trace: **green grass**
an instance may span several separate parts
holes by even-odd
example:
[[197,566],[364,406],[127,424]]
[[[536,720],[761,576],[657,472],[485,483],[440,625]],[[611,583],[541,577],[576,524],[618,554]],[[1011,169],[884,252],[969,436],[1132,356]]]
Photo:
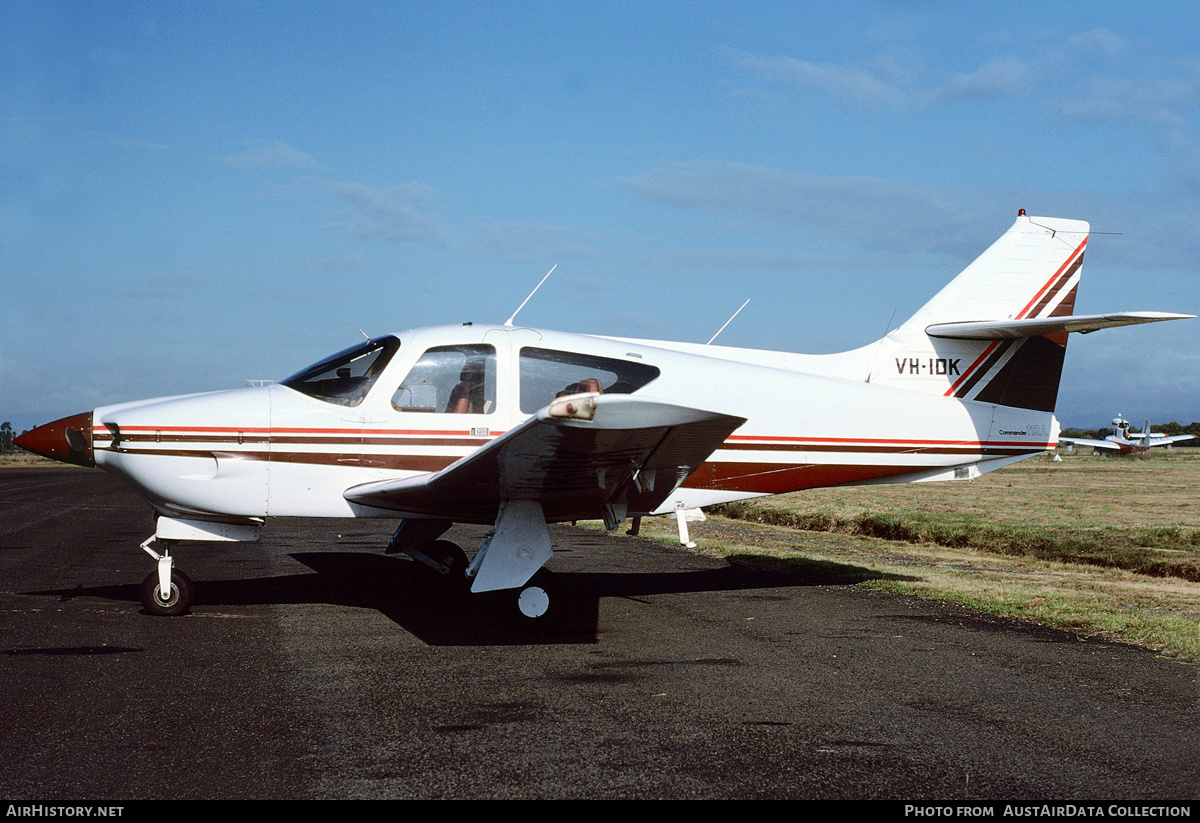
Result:
[[[692,524],[692,536],[702,553],[784,572],[824,585],[857,585],[958,604],[984,611],[1138,645],[1184,659],[1200,661],[1200,455],[1174,453],[1139,459],[1069,457],[1060,463],[1036,458],[972,481],[822,489],[713,507],[706,523]],[[675,522],[662,518],[643,520],[642,535],[668,543],[676,540]]]
[[713,508],[714,515],[808,531],[824,531],[903,542],[928,543],[954,548],[970,548],[979,551],[1123,569],[1154,576],[1170,576],[1200,583],[1200,529],[1165,526],[1139,528],[1117,527],[1082,529],[1075,527],[1023,526],[991,522],[979,516],[947,512],[909,511],[884,512],[866,511],[849,516],[823,511],[806,510],[802,504],[790,509],[748,501]]

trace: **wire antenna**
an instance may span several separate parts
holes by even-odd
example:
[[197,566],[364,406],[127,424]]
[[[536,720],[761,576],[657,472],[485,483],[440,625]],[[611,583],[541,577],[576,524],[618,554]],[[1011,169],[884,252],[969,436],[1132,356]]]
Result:
[[711,344],[721,332],[725,329],[750,301],[748,298],[742,305],[718,330],[709,340],[705,345]]
[[556,268],[558,264],[555,264],[535,287],[504,324],[505,327],[512,327],[516,316],[553,272]]

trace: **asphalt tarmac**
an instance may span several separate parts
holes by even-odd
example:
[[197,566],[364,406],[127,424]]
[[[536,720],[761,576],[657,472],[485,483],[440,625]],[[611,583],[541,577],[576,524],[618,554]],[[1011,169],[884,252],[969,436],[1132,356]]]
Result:
[[[272,520],[259,543],[185,544],[177,561],[198,584],[198,603],[187,617],[157,618],[142,613],[137,590],[154,564],[137,546],[153,531],[149,507],[118,480],[86,468],[0,469],[0,799],[18,801],[226,798],[881,798],[899,800],[1165,801],[1200,798],[1197,667],[1140,650],[859,588],[861,568],[817,566],[789,577],[756,572],[648,541],[556,526],[554,576],[568,603],[556,632],[534,632],[512,624],[506,597],[464,597],[441,591],[406,558],[382,555],[393,521]],[[457,528],[453,534],[473,552],[484,530]]]

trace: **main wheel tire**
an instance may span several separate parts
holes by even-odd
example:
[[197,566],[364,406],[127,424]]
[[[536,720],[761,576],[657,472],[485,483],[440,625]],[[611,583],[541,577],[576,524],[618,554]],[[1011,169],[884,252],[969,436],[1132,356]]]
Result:
[[536,574],[524,585],[515,590],[514,603],[517,621],[524,626],[548,627],[555,623],[561,609],[561,593],[551,572],[543,569]]
[[148,575],[141,586],[141,598],[143,606],[148,613],[158,616],[176,616],[188,613],[194,600],[194,584],[184,572],[178,569],[172,569],[170,591],[169,596],[164,599],[161,595],[157,570]]
[[550,595],[542,586],[533,585],[522,588],[517,594],[517,607],[522,616],[531,620],[539,620],[549,613],[551,600]]
[[443,583],[452,588],[462,587],[466,583],[465,573],[468,563],[467,555],[461,547],[451,541],[437,540],[420,548],[419,551],[445,568],[444,572],[434,569],[423,563],[421,565],[427,572]]

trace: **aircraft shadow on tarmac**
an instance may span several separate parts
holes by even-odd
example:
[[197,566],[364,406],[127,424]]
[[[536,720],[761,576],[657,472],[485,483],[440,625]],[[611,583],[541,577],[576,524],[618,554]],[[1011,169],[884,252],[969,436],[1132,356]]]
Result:
[[[374,609],[430,645],[505,645],[596,642],[600,598],[633,598],[652,595],[773,589],[821,585],[847,585],[888,576],[860,567],[795,559],[768,569],[753,568],[738,558],[721,568],[675,572],[632,573],[610,572],[560,572],[552,575],[557,612],[534,623],[518,616],[513,591],[472,594],[432,575],[407,558],[356,552],[294,552],[291,557],[315,572],[238,580],[197,580],[197,607],[320,603]],[[24,594],[59,598],[94,597],[134,603],[140,602],[139,584],[28,592]]]

